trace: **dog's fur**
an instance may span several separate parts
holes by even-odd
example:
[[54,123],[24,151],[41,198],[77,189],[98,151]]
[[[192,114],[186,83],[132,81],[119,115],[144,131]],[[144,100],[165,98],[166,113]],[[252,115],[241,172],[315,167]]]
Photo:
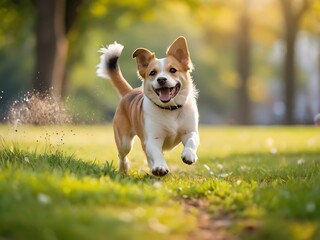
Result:
[[120,56],[123,49],[122,45],[115,43],[99,50],[102,54],[100,58],[101,62],[97,65],[97,74],[98,76],[110,79],[121,97],[121,100],[116,111],[113,122],[115,139],[118,150],[119,164],[119,169],[125,172],[129,167],[127,156],[131,149],[135,134],[140,138],[142,147],[146,155],[149,166],[153,174],[157,176],[162,176],[167,174],[169,170],[163,155],[163,150],[169,150],[173,148],[182,141],[184,148],[181,156],[184,163],[189,164],[195,163],[197,159],[196,151],[199,144],[198,125],[198,113],[196,101],[197,93],[192,81],[190,74],[193,68],[190,58],[187,43],[185,37],[179,37],[169,46],[166,53],[168,57],[160,59],[155,58],[155,54],[144,48],[139,48],[135,50],[132,56],[136,59],[139,76],[143,82],[140,88],[133,89],[123,77],[118,62]]

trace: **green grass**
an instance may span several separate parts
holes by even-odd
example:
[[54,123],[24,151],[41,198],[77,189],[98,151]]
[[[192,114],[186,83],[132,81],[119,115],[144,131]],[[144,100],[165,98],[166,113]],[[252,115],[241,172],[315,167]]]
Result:
[[[320,129],[313,127],[200,127],[201,144],[198,152],[199,160],[195,165],[187,166],[180,160],[181,146],[171,152],[164,154],[172,173],[165,177],[158,178],[151,176],[137,138],[131,157],[131,170],[127,176],[117,172],[117,155],[111,126],[62,126],[42,127],[22,126],[15,128],[4,124],[0,128],[0,239],[175,239],[204,238],[203,231],[212,232],[213,236],[221,236],[227,239],[320,239]],[[210,215],[210,220],[203,220],[202,215]]]

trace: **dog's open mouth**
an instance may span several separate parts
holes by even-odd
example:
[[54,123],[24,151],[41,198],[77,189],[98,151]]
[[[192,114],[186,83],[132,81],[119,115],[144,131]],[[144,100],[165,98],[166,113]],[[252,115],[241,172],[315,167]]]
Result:
[[158,95],[161,102],[166,103],[170,101],[170,100],[176,96],[180,89],[180,83],[177,83],[174,87],[168,88],[169,87],[164,87],[156,89],[155,90],[156,94]]

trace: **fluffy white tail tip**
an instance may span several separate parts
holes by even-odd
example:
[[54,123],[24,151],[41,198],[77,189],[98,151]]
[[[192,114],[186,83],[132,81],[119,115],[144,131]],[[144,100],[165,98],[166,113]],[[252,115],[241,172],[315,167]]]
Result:
[[103,54],[100,57],[100,62],[97,66],[96,75],[99,77],[105,78],[109,79],[109,70],[108,66],[110,61],[110,59],[118,59],[121,54],[124,47],[123,45],[119,44],[116,42],[114,42],[114,43],[102,48],[100,48],[98,52]]

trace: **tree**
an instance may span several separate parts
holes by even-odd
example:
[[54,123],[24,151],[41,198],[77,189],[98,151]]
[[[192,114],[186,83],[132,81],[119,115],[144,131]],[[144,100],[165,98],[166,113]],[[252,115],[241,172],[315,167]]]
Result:
[[63,95],[65,83],[65,70],[68,52],[68,43],[67,34],[75,20],[77,15],[77,9],[83,0],[37,0],[36,5],[37,14],[36,23],[36,38],[37,42],[36,47],[36,56],[35,77],[33,83],[33,87],[36,92],[43,93],[52,92],[55,97],[59,98]]
[[250,27],[250,21],[248,13],[248,0],[244,4],[242,12],[240,15],[238,28],[239,28],[237,43],[237,69],[239,77],[239,85],[237,91],[237,117],[238,123],[243,124],[249,124],[251,119],[250,114],[250,100],[248,90],[248,85],[250,74],[251,63],[250,54],[251,50]]
[[[150,9],[157,4],[161,4],[161,1],[149,1],[151,2],[131,1],[125,2],[116,0],[112,1],[106,0],[89,1],[79,0],[36,0],[37,15],[36,20],[36,37],[37,41],[36,48],[36,58],[35,77],[33,83],[33,87],[36,92],[45,93],[50,92],[58,99],[66,95],[66,88],[68,80],[66,69],[66,65],[68,58],[69,43],[68,34],[79,17],[78,16],[80,5],[82,6],[81,17],[86,19],[92,26],[95,22],[96,18],[103,19],[103,25],[115,29],[116,22],[120,19],[126,19],[122,15],[130,16],[129,20],[136,19],[143,19],[146,12],[151,13]],[[77,26],[76,32],[84,31],[88,24],[83,24],[81,29]],[[114,17],[116,20],[111,21],[105,20]],[[108,12],[109,7],[112,11]],[[94,10],[90,12],[93,8]]]
[[[211,39],[216,38],[214,33],[219,32],[219,35],[226,35],[228,40],[234,36],[235,41],[231,44],[235,44],[236,50],[233,57],[235,60],[237,79],[236,95],[235,110],[235,119],[236,123],[245,125],[250,123],[251,119],[251,104],[248,87],[249,85],[250,72],[251,68],[251,38],[250,31],[251,27],[250,10],[251,0],[237,0],[229,1],[218,0],[210,2],[205,2],[198,6],[198,13],[199,21],[202,22],[207,35],[208,41],[212,41]],[[215,21],[212,21],[212,15],[214,14],[219,16],[215,16]],[[229,24],[225,24],[227,18]]]
[[296,39],[299,28],[299,24],[304,14],[311,4],[312,0],[302,0],[300,5],[296,1],[288,0],[280,0],[282,13],[284,21],[284,25],[285,33],[284,37],[286,50],[285,54],[284,65],[284,93],[286,109],[284,123],[287,124],[294,124],[295,120],[294,118],[295,102],[295,89],[296,85],[295,62],[295,47]]

